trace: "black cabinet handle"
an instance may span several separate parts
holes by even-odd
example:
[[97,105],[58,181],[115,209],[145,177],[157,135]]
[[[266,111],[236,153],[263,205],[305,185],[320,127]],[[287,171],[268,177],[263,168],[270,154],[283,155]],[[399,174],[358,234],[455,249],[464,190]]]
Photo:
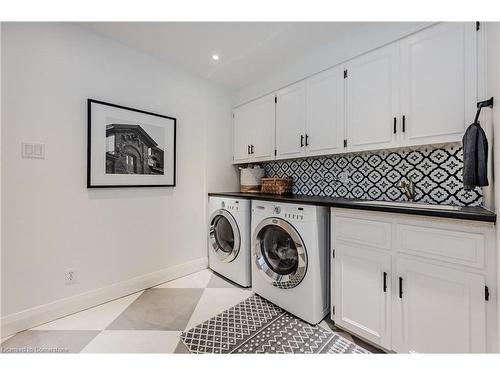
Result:
[[247,148],[247,153],[249,156],[250,152],[250,145],[248,145]]
[[250,150],[251,150],[251,154],[254,154],[254,145],[249,146],[251,147]]
[[383,292],[387,292],[387,272],[383,272]]
[[309,144],[309,135],[306,134],[305,139],[305,146],[308,146]]
[[403,296],[403,278],[401,277],[399,277],[399,298],[401,299]]
[[405,132],[405,115],[403,115],[402,118],[402,132]]
[[301,138],[300,145],[302,148],[304,145],[304,136],[302,135],[299,137]]
[[397,119],[398,118],[394,117],[393,122],[393,133],[396,134],[397,132]]

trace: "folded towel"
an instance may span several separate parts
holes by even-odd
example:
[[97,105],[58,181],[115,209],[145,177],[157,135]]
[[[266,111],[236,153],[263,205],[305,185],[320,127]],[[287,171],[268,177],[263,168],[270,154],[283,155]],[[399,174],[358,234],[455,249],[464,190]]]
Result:
[[463,156],[464,160],[463,173],[463,182],[465,190],[472,190],[476,187],[484,186],[488,186],[487,169],[488,143],[486,136],[480,125],[477,122],[470,125],[466,131],[463,138]]

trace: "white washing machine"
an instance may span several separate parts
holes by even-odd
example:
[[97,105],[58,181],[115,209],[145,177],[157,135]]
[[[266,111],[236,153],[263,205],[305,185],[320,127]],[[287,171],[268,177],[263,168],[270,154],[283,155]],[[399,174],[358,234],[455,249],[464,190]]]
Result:
[[239,199],[220,197],[209,197],[209,214],[208,241],[209,267],[216,272],[238,284],[244,287],[251,287],[251,256],[250,241],[251,201],[244,199]]
[[325,207],[318,207],[311,205],[302,205],[260,201],[252,201],[252,288],[256,293],[298,317],[312,324],[317,324],[329,313],[329,210]]

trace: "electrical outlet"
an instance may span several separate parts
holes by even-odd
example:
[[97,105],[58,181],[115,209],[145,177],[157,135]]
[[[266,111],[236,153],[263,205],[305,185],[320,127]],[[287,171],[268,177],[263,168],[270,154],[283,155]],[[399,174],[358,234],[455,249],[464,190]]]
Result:
[[345,183],[347,183],[349,179],[349,175],[348,172],[344,171],[345,172],[340,172],[337,176],[340,182]]
[[73,269],[68,269],[66,270],[65,271],[65,284],[68,285],[75,284],[77,280],[77,275],[75,270]]
[[23,142],[22,145],[22,158],[41,159],[45,159],[45,144],[41,143],[29,143]]

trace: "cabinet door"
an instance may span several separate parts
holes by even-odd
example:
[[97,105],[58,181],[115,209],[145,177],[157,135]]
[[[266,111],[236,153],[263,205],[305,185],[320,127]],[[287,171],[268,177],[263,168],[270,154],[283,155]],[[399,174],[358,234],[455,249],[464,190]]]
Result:
[[300,157],[305,155],[305,82],[300,82],[296,84],[281,90],[277,93],[276,115],[276,141],[277,159]]
[[391,346],[391,291],[390,282],[391,258],[390,253],[371,248],[338,241],[335,245],[335,256],[332,267],[332,299],[335,312],[332,316],[336,324],[389,350]]
[[344,113],[345,96],[344,87],[343,67],[339,66],[310,78],[306,83],[306,129],[307,139],[306,154],[310,156],[332,154],[338,152],[343,149],[344,132],[345,128]]
[[476,32],[474,23],[458,23],[450,22],[436,25],[406,38],[401,41],[401,83],[402,113],[405,117],[405,127],[403,135],[403,145],[414,145],[460,141],[466,128],[474,120],[475,106],[477,100],[476,89]]
[[[403,258],[399,258],[396,262],[396,270],[393,282],[394,287],[393,300],[393,348],[396,352],[437,353],[463,353],[486,352],[485,303],[484,298],[485,288],[484,277],[480,275],[445,267]],[[401,290],[399,285],[401,277]]]
[[251,161],[250,146],[252,142],[251,138],[252,120],[252,113],[250,105],[248,104],[238,107],[233,110],[233,163],[243,163]]
[[251,103],[251,108],[253,120],[251,128],[252,136],[251,148],[253,161],[264,161],[274,159],[275,139],[275,97],[274,94],[258,99]]
[[349,151],[381,149],[397,146],[399,141],[399,133],[394,125],[394,118],[398,116],[398,94],[398,76],[399,72],[398,51],[398,44],[394,43],[371,52],[354,59],[347,63],[346,91],[347,95],[347,147]]

